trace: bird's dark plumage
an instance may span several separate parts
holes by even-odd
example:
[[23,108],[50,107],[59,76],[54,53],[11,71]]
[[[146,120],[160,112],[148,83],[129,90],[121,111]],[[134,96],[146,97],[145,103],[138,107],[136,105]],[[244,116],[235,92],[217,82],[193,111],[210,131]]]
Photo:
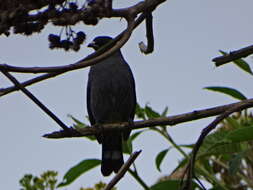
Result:
[[[135,112],[136,103],[135,82],[130,68],[123,57],[120,50],[117,50],[114,54],[94,65],[90,69],[87,90],[87,108],[91,125],[98,124],[125,122],[133,121]],[[110,175],[114,170],[115,174],[120,169],[124,162],[123,160],[122,145],[122,140],[127,140],[130,134],[129,129],[123,132],[115,131],[105,132],[97,137],[98,142],[102,144],[102,158],[101,171],[104,176]],[[101,36],[95,38],[88,46],[97,50],[113,39],[107,36]]]

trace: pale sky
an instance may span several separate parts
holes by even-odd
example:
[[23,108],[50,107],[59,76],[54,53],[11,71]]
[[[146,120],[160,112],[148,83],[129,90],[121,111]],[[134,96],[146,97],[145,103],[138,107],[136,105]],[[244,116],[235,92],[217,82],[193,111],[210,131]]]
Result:
[[[142,105],[149,102],[154,109],[161,111],[168,105],[170,115],[178,114],[209,107],[231,103],[237,101],[229,97],[219,94],[202,90],[207,86],[226,86],[236,88],[249,98],[252,97],[252,77],[231,64],[216,69],[211,59],[219,55],[218,50],[231,51],[253,44],[252,8],[253,0],[191,0],[187,1],[179,0],[169,0],[157,8],[154,15],[155,52],[150,55],[142,55],[138,49],[138,42],[145,40],[144,25],[140,26],[133,34],[130,40],[122,49],[123,55],[130,65],[135,77],[138,102]],[[83,138],[78,138],[55,140],[50,140],[40,137],[44,134],[61,129],[57,125],[24,95],[20,92],[15,92],[0,98],[0,116],[1,122],[0,145],[1,154],[0,161],[0,189],[7,189],[16,190],[20,188],[18,181],[26,173],[38,175],[47,170],[55,170],[59,172],[59,181],[67,170],[84,159],[93,158],[101,159],[101,147],[95,142],[91,142]],[[21,36],[0,37],[1,63],[22,66],[51,66],[71,64],[93,52],[84,46],[78,53],[48,49],[47,35],[51,32],[58,33],[61,29],[50,26],[40,34],[29,38]],[[71,126],[72,122],[66,115],[71,114],[82,121],[86,121],[86,88],[88,68],[71,72],[64,75],[34,85],[28,88],[36,96],[67,124]],[[137,167],[140,175],[148,185],[154,184],[158,178],[171,172],[176,166],[181,157],[175,150],[169,151],[161,167],[162,173],[158,172],[155,167],[155,158],[158,153],[169,146],[166,141],[153,132],[147,132],[138,137],[134,144],[134,150],[142,150],[141,154],[136,161]],[[195,142],[200,132],[213,118],[178,125],[170,128],[169,132],[177,143],[182,144]],[[79,26],[75,29],[83,29],[87,34],[89,43],[96,35],[108,35],[115,36],[125,28],[125,21],[104,19],[95,27]],[[101,180],[107,182],[114,176],[104,178],[100,173],[99,167],[82,176],[69,186],[63,189],[76,190],[82,186],[88,187]],[[141,190],[142,188],[128,173],[118,184],[119,189],[130,189]],[[12,84],[0,73],[0,88],[6,87]],[[22,81],[34,75],[14,74]],[[118,0],[120,6],[127,5],[122,0]],[[249,63],[252,64],[252,59],[248,58]]]

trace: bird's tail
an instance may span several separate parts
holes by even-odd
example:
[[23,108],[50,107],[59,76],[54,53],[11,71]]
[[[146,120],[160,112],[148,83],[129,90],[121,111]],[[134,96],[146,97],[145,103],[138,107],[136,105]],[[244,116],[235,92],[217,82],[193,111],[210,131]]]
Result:
[[117,132],[116,134],[111,134],[109,135],[105,134],[102,141],[102,158],[101,171],[104,176],[106,176],[110,175],[113,171],[116,173],[118,172],[121,167],[124,163],[122,149],[122,139],[121,135]]

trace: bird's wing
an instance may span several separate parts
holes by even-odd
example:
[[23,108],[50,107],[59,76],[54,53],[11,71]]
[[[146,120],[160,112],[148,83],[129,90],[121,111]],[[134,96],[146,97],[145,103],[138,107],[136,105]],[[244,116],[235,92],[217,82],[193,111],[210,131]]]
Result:
[[91,125],[94,125],[95,124],[95,120],[91,110],[90,93],[91,92],[90,85],[91,81],[89,80],[91,80],[89,77],[87,87],[87,109],[89,117],[89,118]]

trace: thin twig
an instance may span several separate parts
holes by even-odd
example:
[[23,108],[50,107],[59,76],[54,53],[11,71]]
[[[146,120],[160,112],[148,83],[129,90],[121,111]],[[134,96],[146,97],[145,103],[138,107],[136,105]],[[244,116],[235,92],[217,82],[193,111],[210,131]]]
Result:
[[[22,83],[19,83],[24,87],[25,87],[42,81],[59,75],[63,73],[64,72],[56,72],[54,73],[50,73],[44,74],[40,76],[33,78]],[[15,91],[19,90],[19,88],[18,87],[14,85],[15,86],[11,86],[6,88],[1,88],[0,91],[0,97]]]
[[107,185],[104,189],[104,190],[108,190],[112,189],[119,180],[123,177],[130,167],[131,165],[139,155],[141,153],[141,149],[140,151],[137,151],[133,153],[121,168],[119,171],[114,177]]
[[140,50],[145,54],[148,54],[153,52],[154,48],[154,43],[153,26],[153,19],[152,12],[147,12],[149,13],[145,13],[147,14],[146,21],[146,33],[147,41],[147,45],[144,44],[144,42],[140,42],[139,45]]
[[[247,100],[243,100],[243,101],[231,104],[224,105],[206,109],[193,111],[192,112],[166,117],[161,117],[147,120],[139,121],[134,122],[134,125],[131,126],[131,129],[137,129],[149,127],[175,125],[177,124],[191,121],[205,118],[218,115],[223,113],[227,110],[231,109],[235,106],[242,106],[246,104],[253,104],[253,99],[249,99]],[[125,123],[106,124],[98,128],[96,127],[87,127],[79,129],[78,128],[78,132],[74,129],[70,130],[69,132],[59,131],[54,132],[49,134],[45,134],[44,137],[49,138],[56,138],[77,137],[88,136],[97,134],[101,132],[101,128],[103,128],[103,132],[105,130],[123,130],[127,127],[129,127],[129,123],[127,122],[123,122]]]
[[0,71],[15,85],[26,95],[38,106],[51,118],[65,131],[68,131],[69,129],[56,115],[52,112],[40,101],[29,91],[20,84],[16,78],[6,71],[4,70]]
[[192,152],[192,156],[190,161],[188,169],[188,173],[186,183],[185,183],[183,188],[181,189],[187,190],[191,190],[192,180],[192,179],[194,175],[194,167],[196,159],[197,154],[199,149],[203,142],[205,138],[211,131],[215,129],[220,122],[226,118],[231,114],[235,112],[238,112],[244,109],[246,109],[252,107],[253,107],[253,99],[249,99],[249,100],[242,101],[241,104],[236,104],[217,117],[217,118],[206,127],[202,130],[201,134],[198,139],[194,147]]
[[245,47],[244,48],[234,51],[233,51],[225,55],[214,58],[212,61],[216,63],[215,64],[217,67],[227,63],[241,58],[246,57],[252,54],[253,54],[253,45],[249,45],[251,46]]

